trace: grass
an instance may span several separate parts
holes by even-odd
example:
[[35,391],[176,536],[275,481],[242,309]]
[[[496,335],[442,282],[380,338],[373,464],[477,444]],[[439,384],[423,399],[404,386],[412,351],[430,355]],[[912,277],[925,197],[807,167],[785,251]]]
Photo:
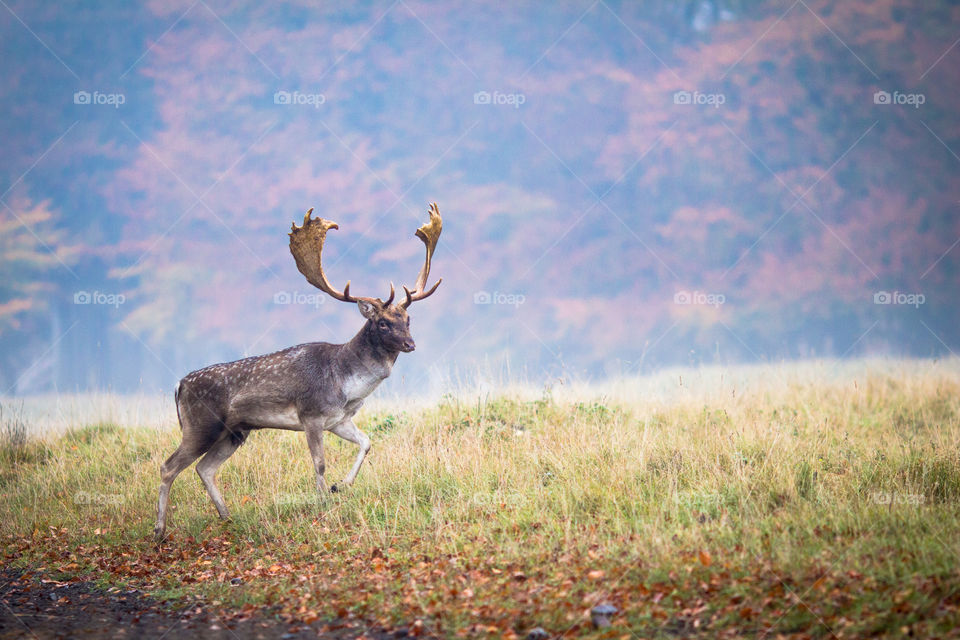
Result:
[[[555,634],[649,637],[786,635],[860,637],[873,635],[956,636],[960,617],[960,368],[956,361],[873,364],[841,375],[829,364],[720,372],[673,374],[675,393],[637,393],[648,381],[623,379],[603,387],[507,390],[497,395],[450,394],[433,406],[382,403],[356,420],[374,444],[356,484],[346,492],[319,497],[314,491],[309,457],[302,434],[256,432],[221,470],[218,481],[234,517],[222,524],[194,472],[187,470],[171,490],[170,540],[158,549],[151,541],[160,462],[179,444],[177,428],[131,428],[104,422],[25,440],[6,435],[0,451],[0,509],[6,562],[62,578],[93,577],[104,583],[134,585],[163,598],[202,598],[233,612],[264,609],[293,620],[354,618],[446,636],[521,635],[538,625]],[[342,479],[355,456],[354,446],[327,436],[328,483]],[[608,601],[621,610],[608,630],[592,630],[589,608]]]

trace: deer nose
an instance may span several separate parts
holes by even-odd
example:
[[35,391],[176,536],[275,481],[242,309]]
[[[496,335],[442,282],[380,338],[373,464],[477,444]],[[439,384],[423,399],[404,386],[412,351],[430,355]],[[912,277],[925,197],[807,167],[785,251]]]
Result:
[[408,339],[403,342],[404,351],[411,352],[415,350],[415,343],[413,339]]

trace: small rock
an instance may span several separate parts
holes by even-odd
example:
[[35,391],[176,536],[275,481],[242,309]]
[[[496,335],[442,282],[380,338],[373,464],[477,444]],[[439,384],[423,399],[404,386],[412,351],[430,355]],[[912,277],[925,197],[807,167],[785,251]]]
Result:
[[550,637],[548,632],[541,627],[537,627],[530,630],[527,636],[527,640],[546,640]]
[[49,595],[49,598],[54,601],[56,601],[58,598],[55,592],[51,592]]
[[235,577],[230,580],[231,587],[232,586],[238,586],[243,584],[243,579],[239,577]]
[[603,603],[596,606],[591,609],[591,620],[595,628],[603,628],[611,626],[610,618],[618,613],[618,609],[609,603]]
[[408,637],[409,633],[408,629],[404,627],[400,627],[394,631],[394,636],[397,638],[404,638]]
[[280,639],[283,640],[291,640],[295,638],[295,635],[292,633],[286,633],[282,635],[281,634]]

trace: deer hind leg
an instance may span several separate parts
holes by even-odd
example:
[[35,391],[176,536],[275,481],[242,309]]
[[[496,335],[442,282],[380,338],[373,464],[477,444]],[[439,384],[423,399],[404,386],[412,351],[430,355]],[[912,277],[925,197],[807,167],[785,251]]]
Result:
[[177,476],[185,469],[208,450],[213,445],[208,441],[198,441],[185,436],[179,447],[161,466],[161,483],[159,491],[158,510],[158,518],[154,530],[155,539],[161,540],[165,534],[166,519],[170,488]]
[[[361,431],[356,426],[351,420],[345,420],[330,430],[338,436],[356,444],[360,447],[357,457],[352,468],[342,483],[345,487],[351,485],[354,481],[365,458],[370,448],[371,444],[369,438]],[[335,484],[330,490],[336,491],[337,487]]]
[[239,447],[247,437],[247,431],[231,431],[227,430],[213,445],[196,466],[196,470],[213,502],[221,519],[229,519],[229,513],[221,494],[215,483],[215,475],[218,469]]
[[204,406],[192,411],[189,406],[183,406],[182,399],[178,398],[178,412],[183,434],[182,441],[178,448],[161,466],[161,480],[158,503],[158,516],[154,531],[155,538],[159,541],[164,537],[170,488],[177,476],[198,458],[206,453],[218,440],[224,429],[224,423]]

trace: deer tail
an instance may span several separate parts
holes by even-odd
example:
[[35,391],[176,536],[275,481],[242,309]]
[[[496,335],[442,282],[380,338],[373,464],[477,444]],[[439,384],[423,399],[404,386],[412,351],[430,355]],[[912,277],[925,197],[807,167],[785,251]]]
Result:
[[182,432],[183,428],[181,416],[179,401],[179,397],[181,390],[182,382],[180,382],[174,392],[175,402],[178,420],[178,423]]

